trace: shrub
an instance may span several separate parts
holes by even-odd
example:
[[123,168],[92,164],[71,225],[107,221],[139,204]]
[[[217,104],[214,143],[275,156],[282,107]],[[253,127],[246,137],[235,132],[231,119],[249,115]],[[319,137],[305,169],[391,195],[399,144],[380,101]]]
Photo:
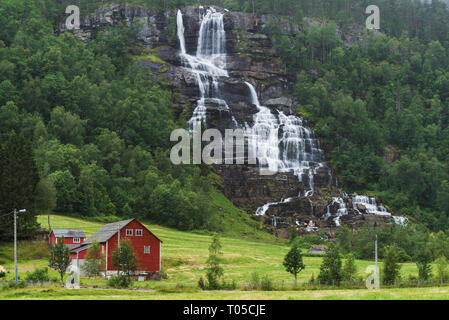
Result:
[[49,281],[48,268],[38,268],[31,272],[32,273],[27,272],[26,279],[28,281],[40,282]]
[[206,290],[206,284],[203,277],[200,277],[199,282],[198,280],[198,285],[202,290]]
[[251,280],[250,278],[249,285],[250,289],[256,290],[259,289],[260,285],[260,277],[258,273],[257,272],[253,272],[251,275]]
[[129,278],[125,276],[121,275],[115,275],[117,276],[112,276],[108,281],[108,285],[115,288],[127,288],[131,286],[132,282],[133,281]]
[[2,271],[0,273],[0,279],[6,277],[6,273]]
[[439,258],[435,260],[436,269],[437,273],[436,276],[437,280],[441,282],[445,282],[449,280],[448,262],[445,256],[440,256]]
[[392,246],[390,247],[385,247],[384,252],[385,252],[383,268],[383,282],[386,284],[394,284],[400,277],[400,269],[401,267],[398,262],[397,255],[397,251],[396,247]]
[[169,276],[165,269],[163,268],[162,268],[159,274],[160,274],[161,279],[168,279],[169,277]]
[[27,282],[25,281],[18,281],[17,283],[14,281],[9,281],[9,282],[1,287],[3,290],[14,289],[21,289],[27,287]]
[[237,288],[237,284],[235,280],[228,282],[224,280],[223,280],[221,284],[220,284],[218,289],[225,290],[235,290]]
[[274,286],[273,282],[269,277],[268,275],[267,275],[263,277],[261,283],[261,289],[264,291],[270,291],[274,290]]
[[412,258],[407,254],[405,250],[401,249],[397,252],[397,256],[398,262],[407,262],[412,260]]

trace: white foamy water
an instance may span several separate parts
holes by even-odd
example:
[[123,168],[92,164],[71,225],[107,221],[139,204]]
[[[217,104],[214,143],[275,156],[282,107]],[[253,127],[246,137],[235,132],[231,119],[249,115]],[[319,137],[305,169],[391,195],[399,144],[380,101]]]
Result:
[[324,162],[324,152],[320,149],[318,140],[316,139],[312,130],[303,124],[303,119],[299,117],[291,115],[287,116],[281,111],[276,115],[268,108],[260,104],[256,91],[253,85],[248,82],[245,82],[250,91],[252,103],[257,107],[258,111],[254,116],[254,124],[251,130],[250,140],[252,146],[256,148],[255,153],[259,163],[259,166],[273,172],[287,172],[292,171],[302,181],[302,174],[307,174],[309,178],[308,181],[310,190],[306,192],[306,196],[313,196],[314,186],[314,176],[316,169],[326,166]]
[[358,206],[359,204],[364,206],[366,208],[366,212],[370,214],[380,215],[387,216],[391,216],[391,213],[388,212],[385,207],[381,206],[378,206],[375,198],[362,195],[357,195],[352,199],[353,205],[353,209],[359,213]]
[[[226,51],[225,49],[226,39],[223,20],[223,14],[212,8],[205,10],[200,7],[200,19],[201,23],[199,33],[196,54],[194,57],[186,52],[183,19],[182,12],[178,9],[177,18],[177,33],[180,44],[181,56],[183,65],[195,75],[200,93],[200,98],[189,122],[189,126],[190,130],[202,121],[206,121],[206,113],[207,109],[205,104],[207,99],[216,103],[224,109],[229,110],[227,103],[221,97],[219,85],[219,77],[228,77],[228,73],[226,69]],[[233,116],[233,123],[237,123]]]

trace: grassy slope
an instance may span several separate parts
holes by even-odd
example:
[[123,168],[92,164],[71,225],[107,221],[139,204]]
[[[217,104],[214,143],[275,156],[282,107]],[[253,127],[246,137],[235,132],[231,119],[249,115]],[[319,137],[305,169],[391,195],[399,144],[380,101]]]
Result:
[[[73,299],[269,299],[436,299],[449,298],[449,291],[448,287],[436,288],[383,289],[376,292],[364,290],[320,290],[267,292],[255,291],[232,291],[202,292],[197,287],[197,280],[204,275],[205,263],[208,256],[208,249],[211,239],[210,235],[198,233],[184,232],[156,225],[146,224],[148,228],[163,240],[162,254],[164,266],[170,279],[159,281],[136,282],[135,287],[154,289],[156,291],[98,290],[91,289],[65,290],[56,286],[36,287],[5,291],[0,291],[0,299],[30,299],[37,298],[50,299],[54,298]],[[226,279],[235,280],[241,285],[245,284],[255,270],[261,275],[267,275],[279,285],[291,286],[293,277],[285,271],[282,265],[283,258],[288,250],[287,244],[283,241],[276,241],[270,235],[264,239],[251,240],[240,237],[243,227],[236,222],[236,229],[230,231],[229,235],[222,237],[223,264]],[[19,273],[23,279],[27,272],[39,267],[45,267],[48,263],[42,245],[22,241],[19,245]],[[89,236],[101,227],[103,223],[82,220],[70,217],[51,215],[51,222],[53,228],[81,228]],[[305,269],[298,278],[300,284],[306,282],[313,274],[317,277],[322,257],[304,257]],[[5,267],[11,271],[7,276],[9,280],[13,278],[12,244],[0,244],[0,259],[6,260]],[[402,276],[417,275],[416,265],[410,263],[403,263],[401,270]],[[356,264],[360,274],[374,262],[357,260]],[[47,216],[39,216],[38,221],[42,226],[47,227]],[[89,285],[94,284],[92,279],[82,278],[82,284]],[[232,220],[226,220],[225,230],[232,227]],[[100,285],[106,285],[106,281],[102,279],[96,281]],[[224,200],[222,208],[224,212],[231,209],[226,208]],[[57,276],[55,271],[51,270],[51,276]],[[234,212],[236,220],[239,214]]]

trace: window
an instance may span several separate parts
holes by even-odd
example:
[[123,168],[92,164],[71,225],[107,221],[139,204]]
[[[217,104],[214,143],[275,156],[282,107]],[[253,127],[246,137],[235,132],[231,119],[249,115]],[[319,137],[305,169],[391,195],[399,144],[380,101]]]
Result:
[[102,252],[100,253],[104,254],[104,251],[105,247],[106,246],[102,245]]
[[76,237],[73,238],[73,243],[80,243],[80,238]]
[[150,254],[150,246],[144,246],[144,254]]
[[142,229],[136,229],[135,231],[135,235],[138,236],[142,236],[143,232],[142,233]]
[[133,230],[131,229],[126,229],[126,236],[132,236],[133,234]]

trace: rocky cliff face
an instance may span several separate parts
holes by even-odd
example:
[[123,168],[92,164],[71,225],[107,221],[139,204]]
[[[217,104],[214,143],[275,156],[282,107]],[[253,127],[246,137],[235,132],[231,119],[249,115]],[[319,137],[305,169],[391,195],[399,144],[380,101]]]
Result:
[[[375,220],[388,222],[392,219],[386,215],[366,214],[378,211],[352,204],[353,197],[347,195],[336,187],[337,183],[330,170],[326,166],[318,168],[313,175],[305,173],[299,177],[291,172],[283,172],[268,176],[260,175],[258,167],[253,165],[216,165],[215,170],[223,179],[223,192],[234,204],[253,215],[258,209],[265,214],[256,216],[279,236],[286,236],[293,226],[300,234],[322,230],[329,236],[333,236],[338,225],[345,223],[355,228],[366,221]],[[256,90],[261,104],[269,108],[274,115],[282,111],[286,116],[296,114],[297,102],[292,94],[294,79],[289,78],[269,36],[264,32],[264,28],[272,21],[285,33],[293,36],[301,31],[301,26],[290,23],[283,19],[268,15],[254,16],[250,14],[229,11],[217,8],[223,15],[224,28],[226,35],[226,67],[229,77],[222,77],[219,81],[220,92],[229,109],[211,99],[205,100],[207,123],[208,128],[217,128],[222,131],[235,125],[252,127],[257,110],[246,82],[251,83]],[[138,60],[140,65],[147,70],[150,77],[161,78],[175,93],[175,103],[178,114],[186,110],[192,115],[200,95],[197,78],[182,62],[180,55],[180,42],[176,35],[176,11],[158,12],[142,8],[125,5],[111,4],[99,8],[93,13],[82,18],[80,30],[74,30],[75,34],[84,40],[94,36],[99,29],[121,23],[130,24],[137,21],[141,24],[138,40],[144,52],[153,54],[163,61],[142,58]],[[194,55],[197,49],[199,29],[201,24],[201,13],[198,7],[182,7],[186,53]],[[340,33],[343,40],[352,42],[353,38],[345,37]],[[305,195],[313,184],[315,192]],[[304,25],[310,25],[314,21],[307,19]],[[62,24],[59,31],[66,31]]]

